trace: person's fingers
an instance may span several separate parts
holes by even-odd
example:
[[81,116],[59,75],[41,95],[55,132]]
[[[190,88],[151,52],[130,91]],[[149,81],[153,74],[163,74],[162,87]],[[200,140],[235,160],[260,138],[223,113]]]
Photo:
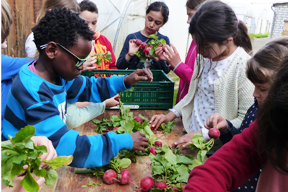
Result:
[[190,142],[186,142],[183,146],[185,149],[190,143]]
[[147,142],[141,142],[141,146],[146,146],[146,147],[150,144]]
[[179,54],[175,46],[171,43],[170,44],[170,45],[172,49],[175,54]]
[[212,122],[211,120],[212,126],[212,127],[216,127],[217,126],[217,122],[218,122],[217,118],[213,117],[212,118]]
[[145,149],[143,147],[139,147],[139,149],[138,150],[143,152],[144,153],[145,153]]
[[224,129],[229,126],[228,125],[228,124],[226,120],[225,121],[221,121],[217,124],[215,126],[216,128],[220,129]]

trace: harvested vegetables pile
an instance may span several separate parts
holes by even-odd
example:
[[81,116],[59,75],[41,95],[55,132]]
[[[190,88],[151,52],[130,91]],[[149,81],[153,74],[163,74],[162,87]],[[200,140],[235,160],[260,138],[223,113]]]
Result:
[[[138,151],[131,151],[125,150],[119,152],[118,156],[112,159],[109,164],[103,167],[80,169],[76,170],[75,173],[82,174],[90,174],[95,176],[98,178],[103,178],[104,183],[111,184],[118,182],[123,185],[132,183],[130,174],[126,169],[132,162],[136,164],[136,156],[150,156],[152,171],[151,173],[152,177],[146,177],[141,180],[140,187],[135,187],[139,190],[157,192],[164,191],[171,192],[182,191],[188,180],[189,174],[194,167],[202,164],[207,152],[211,149],[214,143],[214,138],[206,142],[201,134],[195,134],[192,139],[193,143],[189,144],[190,149],[198,151],[196,159],[190,155],[181,155],[178,149],[170,149],[170,147],[161,143],[150,128],[148,120],[141,115],[134,117],[132,112],[120,102],[119,111],[119,115],[110,116],[110,120],[102,118],[102,121],[96,120],[92,120],[97,126],[94,131],[101,133],[104,131],[112,131],[119,134],[124,133],[132,133],[138,131],[144,134],[149,140],[149,147],[147,147],[145,153]],[[173,121],[168,124],[163,123],[160,129],[165,134],[170,133],[175,124]],[[89,183],[87,186],[102,185],[97,183]],[[86,185],[81,187],[87,187]]]

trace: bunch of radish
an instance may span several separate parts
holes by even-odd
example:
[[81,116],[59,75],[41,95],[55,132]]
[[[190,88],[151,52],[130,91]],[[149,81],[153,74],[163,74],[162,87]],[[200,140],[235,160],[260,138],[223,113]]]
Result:
[[112,184],[116,181],[120,183],[121,185],[125,185],[129,183],[130,183],[134,184],[131,181],[131,177],[130,173],[126,170],[122,170],[120,174],[117,175],[115,171],[111,169],[108,170],[104,173],[103,178],[104,183],[108,184],[108,185]]

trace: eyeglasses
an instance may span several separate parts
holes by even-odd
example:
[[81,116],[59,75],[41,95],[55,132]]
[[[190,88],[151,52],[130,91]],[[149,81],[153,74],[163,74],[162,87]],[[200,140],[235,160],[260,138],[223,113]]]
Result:
[[[80,67],[89,57],[89,54],[86,58],[82,59],[81,59],[74,54],[62,45],[59,43],[55,43],[61,47],[73,56],[78,60],[75,65],[76,67]],[[40,48],[40,49],[44,49],[46,48],[48,44],[43,44],[45,45],[41,45]]]

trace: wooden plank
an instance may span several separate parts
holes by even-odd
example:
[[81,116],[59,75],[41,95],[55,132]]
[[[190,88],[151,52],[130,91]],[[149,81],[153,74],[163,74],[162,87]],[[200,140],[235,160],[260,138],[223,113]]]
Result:
[[[42,192],[61,192],[65,191],[82,192],[88,192],[103,191],[112,192],[116,191],[123,192],[132,192],[137,188],[131,184],[122,186],[117,183],[110,185],[103,184],[102,179],[98,179],[98,182],[103,186],[95,186],[84,188],[80,187],[83,185],[87,185],[91,181],[97,183],[97,177],[75,174],[74,172],[76,168],[71,167],[67,166],[63,166],[58,172],[58,178],[53,187],[49,187],[45,186],[42,190]],[[139,186],[142,178],[147,176],[151,176],[151,171],[152,169],[150,165],[151,161],[148,156],[143,156],[141,157],[137,157],[137,163],[132,163],[127,169],[131,175],[131,181],[135,184]],[[159,140],[164,144],[170,145],[182,135],[184,134],[181,119],[175,119],[176,126],[172,130],[171,134],[164,134],[159,131],[154,131]],[[141,114],[145,117],[149,119],[156,114],[166,114],[170,111],[154,110],[131,110],[135,116]],[[77,131],[81,134],[95,135],[94,128],[97,126],[91,121],[75,129]],[[113,115],[119,115],[119,110],[106,110],[104,114],[95,119],[101,120],[103,115],[107,120]],[[191,152],[191,150],[182,150],[181,152],[185,154],[190,154],[195,156],[196,154]]]

